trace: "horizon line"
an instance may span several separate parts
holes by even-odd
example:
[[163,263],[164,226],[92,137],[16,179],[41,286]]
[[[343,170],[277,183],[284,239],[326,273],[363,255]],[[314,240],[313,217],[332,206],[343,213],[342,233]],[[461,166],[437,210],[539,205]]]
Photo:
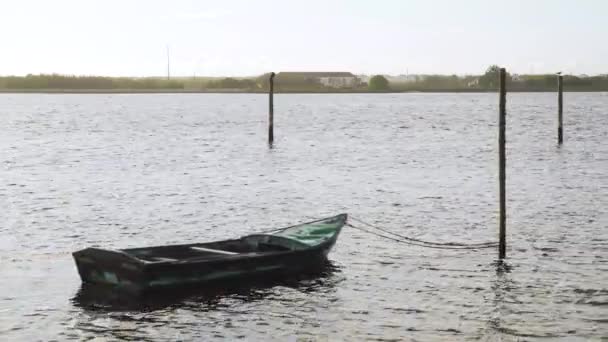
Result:
[[[0,74],[0,77],[17,77],[40,76],[52,76],[75,77],[93,77],[116,78],[129,78],[133,79],[158,78],[167,79],[167,75],[162,76],[158,75],[140,76],[136,76],[132,75],[128,76],[103,75],[99,74],[74,74],[50,72],[52,73],[39,73],[17,74]],[[472,77],[484,75],[485,72],[476,74],[468,73],[461,74],[455,73],[413,73],[401,74],[379,73],[358,73],[347,71],[341,71],[351,73],[355,76],[372,76],[379,75],[387,77],[420,76],[445,76]],[[256,78],[268,74],[273,71],[269,71],[254,75],[221,75],[217,76],[203,75],[171,75],[171,79],[222,78]],[[585,76],[589,77],[608,76],[608,72],[604,73],[591,74],[581,73],[562,73],[563,76]],[[511,75],[528,76],[534,76],[553,75],[557,73],[511,73]],[[286,72],[299,72],[303,73],[328,72],[337,72],[335,71],[298,71],[289,70],[285,71],[275,71],[275,73]]]

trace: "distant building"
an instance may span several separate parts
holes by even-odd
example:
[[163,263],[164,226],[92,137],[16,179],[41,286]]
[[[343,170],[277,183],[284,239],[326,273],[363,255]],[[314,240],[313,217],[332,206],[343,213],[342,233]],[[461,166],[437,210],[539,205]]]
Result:
[[476,78],[472,80],[467,83],[467,87],[473,88],[474,87],[478,87],[479,85],[479,78]]
[[518,74],[512,74],[511,77],[511,81],[514,82],[523,82],[524,80],[522,76]]
[[281,72],[277,74],[276,79],[278,84],[293,85],[304,85],[319,84],[327,87],[336,88],[352,88],[358,86],[361,80],[350,72]]

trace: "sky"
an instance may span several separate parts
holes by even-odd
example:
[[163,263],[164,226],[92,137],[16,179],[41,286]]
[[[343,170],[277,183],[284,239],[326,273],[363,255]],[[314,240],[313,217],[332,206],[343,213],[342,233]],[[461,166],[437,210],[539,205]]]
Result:
[[499,64],[512,73],[553,73],[559,71],[571,74],[608,74],[608,0],[291,0],[140,0],[0,0],[0,75],[20,75],[44,73],[119,76],[161,76],[167,74],[167,46],[169,50],[171,75],[176,76],[249,76],[271,71],[348,71],[358,74],[482,74],[490,64]]

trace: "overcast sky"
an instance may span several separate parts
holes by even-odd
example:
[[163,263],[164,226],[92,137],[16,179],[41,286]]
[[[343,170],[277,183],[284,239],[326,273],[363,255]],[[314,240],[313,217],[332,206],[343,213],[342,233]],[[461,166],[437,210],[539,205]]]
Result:
[[482,73],[490,63],[505,66],[511,73],[552,73],[558,71],[579,74],[608,73],[608,0],[276,0],[180,0],[162,1],[108,0],[98,1],[76,0],[0,0],[0,75],[38,73],[90,74],[116,76],[153,76],[166,74],[166,45],[170,48],[172,74],[180,76],[205,75],[254,75],[269,71],[343,71],[392,74],[419,73],[468,74]]

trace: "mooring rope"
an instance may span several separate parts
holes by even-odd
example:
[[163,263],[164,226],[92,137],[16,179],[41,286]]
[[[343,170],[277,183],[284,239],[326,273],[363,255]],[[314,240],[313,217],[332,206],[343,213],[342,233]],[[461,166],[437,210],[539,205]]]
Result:
[[[435,242],[418,239],[402,235],[386,229],[373,225],[358,218],[348,215],[348,219],[346,226],[380,237],[397,242],[415,246],[439,249],[456,249],[465,250],[489,248],[496,248],[499,244],[496,242],[465,243],[451,242]],[[281,228],[268,230],[259,232],[256,234],[264,234],[283,231],[290,228],[301,225],[319,222],[326,220],[328,218],[324,218],[308,222]],[[383,234],[355,225],[351,221],[355,221],[370,228],[377,230],[385,234]],[[386,234],[392,235],[392,237],[385,235]]]
[[390,231],[368,223],[352,216],[348,217],[351,219],[369,227],[380,231],[386,234],[390,234],[398,238],[388,236],[356,226],[349,222],[347,226],[384,238],[397,242],[423,247],[441,249],[473,249],[492,248],[496,248],[498,244],[495,242],[489,242],[473,243],[469,244],[452,242],[442,243],[422,240],[409,237]]

